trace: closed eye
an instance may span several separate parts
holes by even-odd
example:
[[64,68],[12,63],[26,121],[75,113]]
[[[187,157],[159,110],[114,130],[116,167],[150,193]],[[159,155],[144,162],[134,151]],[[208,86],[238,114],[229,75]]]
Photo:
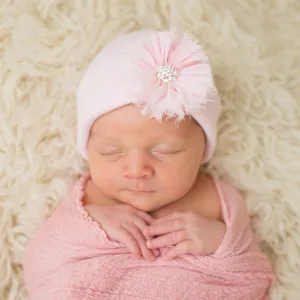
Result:
[[165,155],[172,155],[177,154],[183,151],[184,150],[169,151],[164,150],[158,151],[160,150],[156,151],[158,150],[152,152]]
[[99,152],[100,155],[106,156],[110,156],[114,155],[123,154],[120,152]]

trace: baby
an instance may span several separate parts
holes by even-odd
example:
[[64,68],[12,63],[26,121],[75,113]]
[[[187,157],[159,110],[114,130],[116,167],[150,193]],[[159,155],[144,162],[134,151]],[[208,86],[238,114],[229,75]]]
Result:
[[77,97],[78,121],[78,146],[81,154],[89,162],[89,171],[78,180],[67,196],[43,224],[30,243],[25,253],[24,266],[25,282],[31,300],[83,299],[90,300],[115,299],[134,300],[141,299],[145,300],[160,299],[164,300],[233,299],[253,300],[268,299],[268,289],[273,279],[272,270],[268,259],[260,250],[252,233],[245,203],[239,194],[232,186],[200,172],[200,167],[210,159],[216,146],[216,127],[220,112],[220,102],[213,80],[207,57],[199,45],[187,34],[181,35],[174,32],[157,32],[149,30],[142,30],[118,37],[102,50],[89,67],[79,87]]

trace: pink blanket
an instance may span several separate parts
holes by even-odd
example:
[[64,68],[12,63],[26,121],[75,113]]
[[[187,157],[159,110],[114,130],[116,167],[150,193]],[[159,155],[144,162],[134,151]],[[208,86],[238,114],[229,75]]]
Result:
[[[167,262],[161,256],[154,262],[132,259],[130,253],[124,245],[110,239],[97,223],[91,220],[82,206],[81,201],[84,192],[87,176],[83,176],[75,185],[66,199],[62,201],[50,218],[46,220],[30,243],[25,254],[24,265],[25,282],[31,300],[113,300],[117,299],[132,300],[196,300],[217,299],[266,300],[268,289],[273,279],[272,271],[268,258],[262,253],[254,240],[249,224],[249,220],[244,202],[232,187],[224,183],[215,181],[222,201],[224,216],[227,227],[227,233],[220,247],[215,254],[208,256],[198,256],[186,255]],[[162,253],[167,249],[161,249]]]

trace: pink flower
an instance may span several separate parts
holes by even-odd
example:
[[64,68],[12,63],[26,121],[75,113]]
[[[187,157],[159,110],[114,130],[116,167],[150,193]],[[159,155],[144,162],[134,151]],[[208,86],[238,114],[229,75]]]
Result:
[[164,116],[171,117],[176,117],[180,120],[186,115],[205,108],[206,102],[211,101],[208,97],[208,94],[215,90],[213,78],[207,56],[202,49],[193,39],[190,35],[186,33],[182,35],[176,34],[174,30],[170,32],[153,32],[151,38],[146,39],[142,49],[137,49],[138,54],[134,62],[138,68],[138,77],[136,80],[141,83],[139,98],[136,104],[142,108],[142,113],[160,119]]

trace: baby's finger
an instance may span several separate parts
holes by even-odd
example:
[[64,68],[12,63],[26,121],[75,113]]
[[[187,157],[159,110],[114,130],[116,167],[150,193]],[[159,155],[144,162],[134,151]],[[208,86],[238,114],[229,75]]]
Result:
[[152,225],[157,224],[159,224],[167,222],[172,220],[181,219],[183,215],[183,213],[181,212],[174,212],[170,214],[163,217],[161,217],[155,220],[152,224]]
[[171,249],[167,251],[164,255],[164,258],[167,260],[174,259],[172,258],[178,257],[185,254],[189,254],[190,252],[190,246],[191,240],[186,240],[182,242],[175,246]]
[[[132,222],[138,227],[138,228],[143,235],[144,230],[147,228],[147,225],[143,219],[137,218]],[[145,244],[146,248],[150,251],[151,251],[152,254],[157,257],[160,253],[159,250],[154,250],[156,251],[150,250],[149,249],[146,245],[146,242]],[[147,240],[149,240],[153,238],[149,236],[145,236],[144,234],[144,238]]]
[[125,228],[133,235],[138,244],[143,257],[148,260],[152,260],[151,261],[155,260],[155,257],[151,250],[147,248],[146,244],[146,240],[145,238],[136,225],[134,224],[130,225],[127,225],[129,226]]
[[136,215],[137,213],[137,216],[144,220],[147,224],[152,224],[155,220],[152,216],[147,213],[146,213],[142,211],[137,210]]
[[153,236],[166,234],[184,229],[185,227],[185,223],[183,220],[179,219],[172,219],[171,220],[161,223],[154,224],[156,223],[154,223],[150,226],[146,227],[143,231],[144,235],[147,236]]
[[118,240],[128,247],[130,251],[136,259],[141,257],[141,252],[138,244],[132,234],[129,231],[122,227],[118,235]]
[[[138,215],[137,215],[132,219],[132,223],[136,225],[139,229],[142,234],[147,227],[148,229],[148,225],[147,221]],[[152,217],[150,216],[149,216],[150,218]]]
[[182,242],[187,238],[184,230],[181,230],[177,231],[170,233],[167,234],[147,241],[147,247],[150,249],[154,249],[163,247],[168,246],[172,246]]

